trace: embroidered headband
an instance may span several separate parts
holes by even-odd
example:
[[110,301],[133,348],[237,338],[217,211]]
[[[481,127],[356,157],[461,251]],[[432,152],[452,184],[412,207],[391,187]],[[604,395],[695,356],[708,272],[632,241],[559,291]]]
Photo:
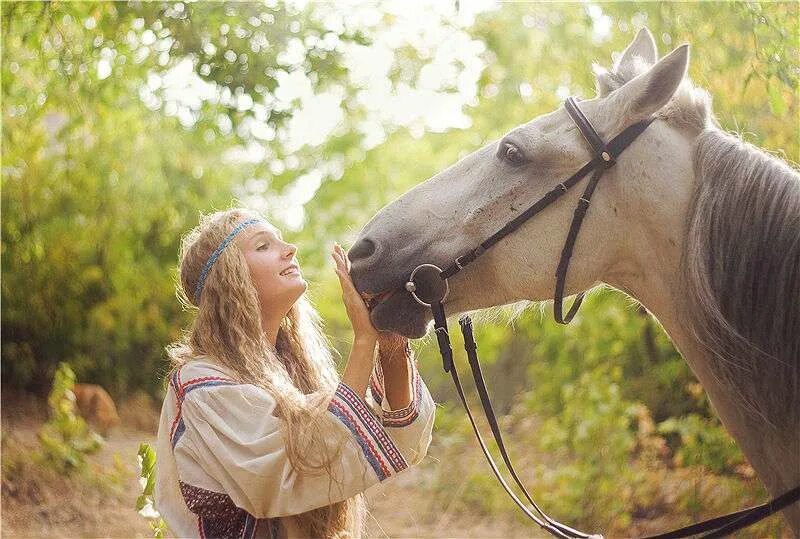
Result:
[[211,256],[205,265],[200,275],[196,288],[194,296],[195,298],[195,303],[199,305],[199,299],[207,276],[215,262],[229,243],[234,239],[236,235],[249,225],[262,221],[261,219],[253,218],[245,221],[236,226],[226,237],[220,244]]

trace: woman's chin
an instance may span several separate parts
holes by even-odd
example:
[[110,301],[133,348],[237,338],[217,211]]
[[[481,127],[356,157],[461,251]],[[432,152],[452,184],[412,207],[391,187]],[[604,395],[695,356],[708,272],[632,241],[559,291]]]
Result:
[[272,305],[276,307],[283,305],[292,305],[300,299],[306,291],[308,287],[307,282],[300,277],[294,277],[287,282],[283,282],[278,290],[272,289],[268,297],[261,296],[262,305]]
[[301,274],[291,274],[282,278],[287,279],[288,283],[292,283],[288,286],[295,287],[301,287],[305,290],[308,286],[308,284]]
[[307,289],[308,287],[308,283],[302,277],[298,277],[295,279],[296,283],[296,287],[300,290],[300,294],[304,293]]

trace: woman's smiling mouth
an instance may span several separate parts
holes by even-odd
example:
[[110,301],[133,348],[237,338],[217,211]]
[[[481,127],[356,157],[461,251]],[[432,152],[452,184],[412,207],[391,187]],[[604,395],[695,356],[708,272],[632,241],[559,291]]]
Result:
[[300,271],[298,266],[294,264],[281,271],[280,274],[282,276],[295,276],[300,275]]

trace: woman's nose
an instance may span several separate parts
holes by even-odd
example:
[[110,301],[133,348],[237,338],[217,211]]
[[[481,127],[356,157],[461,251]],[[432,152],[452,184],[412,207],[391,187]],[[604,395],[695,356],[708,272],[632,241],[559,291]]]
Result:
[[297,247],[293,244],[287,244],[286,251],[286,257],[289,258],[293,257],[297,250]]

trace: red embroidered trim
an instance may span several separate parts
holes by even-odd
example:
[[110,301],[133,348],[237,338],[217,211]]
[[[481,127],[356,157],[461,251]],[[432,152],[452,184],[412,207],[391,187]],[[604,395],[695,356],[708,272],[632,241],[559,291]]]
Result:
[[181,406],[181,401],[179,396],[180,392],[180,366],[171,378],[170,383],[172,386],[175,394],[176,404],[176,415],[170,429],[170,440],[173,440],[174,433],[181,416],[180,412]]
[[415,359],[409,356],[408,360],[412,379],[411,383],[413,390],[412,400],[410,404],[404,408],[397,410],[382,410],[382,422],[385,427],[394,427],[396,428],[408,426],[419,416],[419,406],[422,382],[418,370]]
[[387,477],[392,473],[385,463],[379,452],[378,452],[368,436],[364,432],[354,418],[346,408],[334,398],[331,403],[333,405],[344,415],[346,416],[351,423],[353,427],[357,432],[359,436],[365,443]]
[[359,415],[362,422],[368,429],[397,472],[406,468],[407,464],[399,450],[383,428],[382,422],[368,405],[353,392],[353,390],[344,384],[340,384],[336,394],[353,407]]
[[183,383],[181,381],[179,368],[174,375],[176,379],[171,379],[170,383],[174,388],[176,395],[176,415],[171,426],[170,433],[170,440],[172,440],[176,429],[182,416],[182,403],[190,386],[204,382],[211,381],[218,381],[229,382],[235,384],[233,380],[227,378],[214,376],[195,378]]

